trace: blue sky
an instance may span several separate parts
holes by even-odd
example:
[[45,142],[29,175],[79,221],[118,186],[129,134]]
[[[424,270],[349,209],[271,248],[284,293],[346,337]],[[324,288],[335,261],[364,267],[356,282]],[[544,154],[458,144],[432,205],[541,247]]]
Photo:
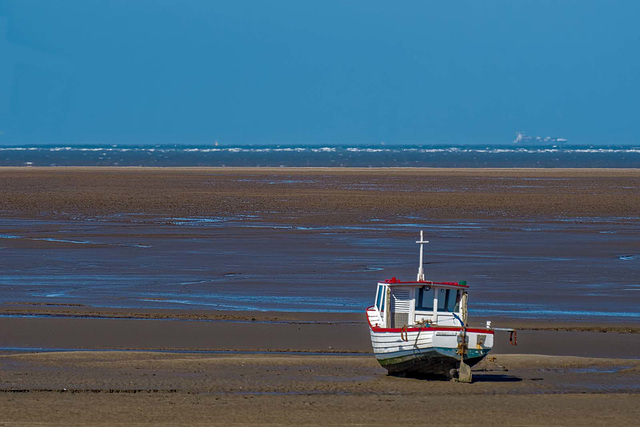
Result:
[[0,144],[77,143],[147,144],[151,143],[230,144],[357,144],[511,143],[516,131],[569,138],[572,143],[605,144],[640,144],[640,127],[637,120],[640,91],[640,1],[522,1],[330,1],[96,0],[0,0]]

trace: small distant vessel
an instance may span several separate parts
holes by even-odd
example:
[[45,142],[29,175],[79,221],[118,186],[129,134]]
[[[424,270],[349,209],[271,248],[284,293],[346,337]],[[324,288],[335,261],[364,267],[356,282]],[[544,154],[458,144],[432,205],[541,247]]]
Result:
[[535,145],[558,144],[563,144],[567,142],[567,139],[560,137],[555,137],[547,136],[543,137],[539,136],[530,136],[525,134],[524,132],[518,131],[515,138],[513,142],[515,144]]
[[491,328],[491,322],[487,320],[486,327],[469,327],[467,310],[468,286],[465,281],[455,282],[435,282],[425,280],[423,266],[423,245],[427,243],[420,232],[420,262],[416,281],[401,281],[394,278],[378,283],[375,304],[366,310],[374,354],[382,367],[388,370],[389,374],[416,377],[441,377],[454,378],[464,382],[471,382],[471,367],[481,361],[493,347],[495,330],[511,331],[511,343],[516,344],[515,330],[508,328]]

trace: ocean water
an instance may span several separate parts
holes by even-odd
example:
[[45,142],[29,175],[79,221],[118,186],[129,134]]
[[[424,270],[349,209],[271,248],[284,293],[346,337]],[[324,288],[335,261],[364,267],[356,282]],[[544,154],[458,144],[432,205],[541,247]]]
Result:
[[490,146],[478,145],[443,145],[309,146],[286,146],[270,145],[248,146],[182,145],[86,145],[52,146],[48,145],[18,146],[0,146],[0,166],[139,166],[174,167],[186,166],[285,167],[581,167],[640,168],[640,146],[589,146],[585,145],[539,146],[526,146],[511,144]]

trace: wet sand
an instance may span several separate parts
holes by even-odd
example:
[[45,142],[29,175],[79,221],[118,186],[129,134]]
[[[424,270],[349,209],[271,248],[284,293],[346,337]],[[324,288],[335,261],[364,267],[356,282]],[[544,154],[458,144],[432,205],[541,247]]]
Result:
[[[172,310],[149,310],[99,309],[88,307],[61,307],[43,308],[36,306],[18,308],[14,305],[1,305],[0,310],[0,336],[0,352],[39,350],[140,350],[188,352],[283,352],[341,354],[371,354],[371,345],[364,313],[311,313],[235,312]],[[515,322],[508,319],[494,319],[492,325],[496,327],[518,327],[517,346],[509,344],[509,333],[497,331],[494,353],[507,354],[519,353],[612,358],[640,358],[640,324],[584,323],[528,321]],[[483,318],[471,318],[471,324],[481,326],[485,323]]]
[[[366,327],[356,319],[306,314],[271,315],[253,320],[213,320],[203,321],[101,318],[0,318],[4,354],[0,355],[0,423],[72,423],[111,424],[115,423],[192,424],[361,424],[373,419],[382,424],[422,423],[426,417],[443,425],[476,425],[479,418],[492,425],[609,425],[613,423],[632,424],[640,412],[636,403],[640,390],[640,360],[627,358],[638,354],[640,342],[638,333],[543,331],[520,331],[520,346],[509,348],[507,335],[499,336],[494,355],[475,367],[473,384],[389,377],[370,353]],[[10,346],[39,345],[52,348],[84,349],[77,351],[35,353],[24,348],[5,351]],[[600,358],[570,356],[590,349],[601,348]],[[558,357],[528,353],[565,353]],[[163,350],[152,352],[134,349]]]
[[640,254],[640,172],[635,170],[407,169],[272,169],[0,168],[0,242],[4,276],[0,286],[0,301],[74,303],[103,307],[294,311],[360,311],[371,302],[371,283],[394,276],[402,278],[415,276],[416,250],[414,243],[418,230],[424,229],[428,239],[427,276],[436,281],[467,280],[473,290],[472,314],[491,318],[503,316],[575,321],[621,322],[634,317],[640,320],[637,301]]
[[[370,353],[368,331],[361,313],[287,313],[277,312],[149,309],[142,307],[99,307],[86,301],[50,303],[57,298],[37,288],[26,301],[20,294],[0,306],[0,423],[152,424],[384,424],[436,422],[445,425],[589,425],[634,424],[640,414],[637,402],[640,391],[640,324],[610,320],[516,320],[491,316],[495,326],[518,326],[519,347],[509,346],[507,334],[499,335],[491,358],[475,368],[473,385],[389,377]],[[599,246],[582,248],[579,238],[571,248],[589,254],[585,265],[600,257],[602,248],[610,255],[637,253],[636,222],[640,206],[640,170],[436,170],[232,169],[0,168],[0,210],[5,218],[98,221],[106,216],[157,226],[157,218],[217,216],[300,226],[350,226],[373,220],[391,221],[412,216],[447,222],[450,218],[494,221],[532,220],[540,224],[566,217],[577,224],[601,217],[615,226],[625,223],[610,240],[597,241]],[[54,249],[62,269],[74,266],[59,255],[72,252],[73,242],[8,238],[3,243],[4,251],[45,254]],[[9,229],[6,233],[48,238],[58,229],[48,223],[35,233]],[[543,298],[537,282],[526,288],[526,298]],[[234,270],[215,272],[227,282],[242,276]],[[19,273],[28,267],[5,256],[5,264]],[[134,257],[138,248],[110,245],[113,249]],[[1,289],[5,296],[24,286],[9,283]],[[81,251],[109,246],[101,243],[83,246]],[[627,294],[619,294],[619,301],[634,305]],[[623,265],[626,273],[633,272],[633,260]],[[330,254],[332,246],[316,246]],[[359,246],[352,253],[367,252]],[[298,245],[290,250],[304,253]],[[471,319],[482,324],[485,317]],[[352,278],[353,273],[337,272]]]
[[79,215],[109,215],[130,213],[181,216],[205,215],[214,216],[253,214],[272,220],[286,215],[287,220],[306,224],[323,222],[348,224],[373,218],[394,218],[398,216],[419,215],[433,218],[530,217],[637,216],[640,211],[640,169],[396,169],[270,168],[101,168],[55,167],[51,168],[0,168],[0,211],[25,216],[56,215],[61,217]]
[[[33,308],[19,309],[36,317],[0,317],[0,405],[3,409],[0,423],[180,424],[361,424],[373,419],[382,424],[422,423],[426,417],[444,425],[476,425],[479,418],[493,425],[609,425],[613,423],[632,424],[640,413],[636,403],[640,392],[640,337],[637,326],[521,323],[517,346],[509,345],[507,333],[496,332],[496,344],[491,356],[473,369],[474,383],[468,384],[389,377],[372,355],[363,314],[339,313],[270,313],[102,310],[71,307]],[[5,308],[4,313],[15,316],[17,312]]]
[[632,425],[640,412],[637,403],[640,362],[605,359],[541,357],[531,356],[497,356],[477,368],[473,385],[439,381],[425,381],[385,376],[373,358],[348,356],[216,355],[190,355],[131,353],[58,353],[0,356],[3,388],[0,392],[0,403],[3,409],[0,422],[15,423],[80,423],[103,424],[123,423],[184,424],[227,424],[231,423],[340,425],[369,423],[396,424],[423,423],[426,418],[443,425],[476,425],[480,422],[493,425],[609,425],[616,423]]

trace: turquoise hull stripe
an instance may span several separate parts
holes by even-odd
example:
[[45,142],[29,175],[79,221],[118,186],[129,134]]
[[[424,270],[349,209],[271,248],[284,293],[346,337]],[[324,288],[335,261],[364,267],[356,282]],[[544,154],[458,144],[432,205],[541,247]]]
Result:
[[[421,355],[430,353],[435,350],[442,355],[450,357],[459,360],[460,356],[456,353],[457,349],[442,347],[430,347],[432,348],[404,350],[394,352],[379,354],[375,355],[378,360],[382,362],[388,359],[405,358],[418,357]],[[466,358],[484,357],[489,353],[490,349],[468,349]]]

